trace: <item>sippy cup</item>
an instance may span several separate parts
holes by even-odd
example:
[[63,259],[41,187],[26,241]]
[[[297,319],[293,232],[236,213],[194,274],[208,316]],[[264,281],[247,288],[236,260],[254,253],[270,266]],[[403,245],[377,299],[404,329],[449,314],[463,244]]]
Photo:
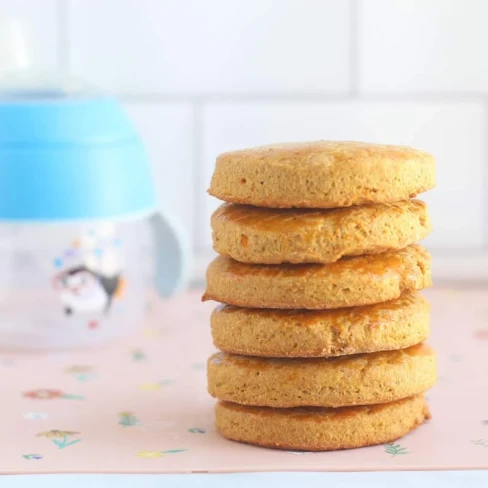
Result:
[[152,283],[161,296],[168,297],[183,287],[188,274],[188,249],[177,223],[159,207],[148,159],[141,140],[132,123],[117,100],[94,92],[86,87],[49,82],[35,85],[23,82],[30,77],[11,78],[0,86],[0,348],[40,349],[45,348],[67,348],[91,345],[124,335],[143,319],[146,295]]

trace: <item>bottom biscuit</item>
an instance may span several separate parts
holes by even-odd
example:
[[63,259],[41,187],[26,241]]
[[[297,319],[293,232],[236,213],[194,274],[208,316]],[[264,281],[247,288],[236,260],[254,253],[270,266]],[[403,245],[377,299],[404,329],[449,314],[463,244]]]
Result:
[[279,409],[244,406],[226,402],[219,402],[216,406],[216,427],[223,437],[232,440],[272,448],[289,450],[324,451],[362,447],[391,442],[405,435],[431,417],[423,395],[417,395],[406,399],[380,405],[333,408],[301,408]]

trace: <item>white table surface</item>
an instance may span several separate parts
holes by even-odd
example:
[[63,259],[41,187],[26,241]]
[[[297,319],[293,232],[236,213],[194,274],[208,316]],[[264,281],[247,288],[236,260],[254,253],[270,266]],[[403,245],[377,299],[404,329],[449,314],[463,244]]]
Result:
[[294,488],[301,486],[308,488],[379,488],[383,487],[394,488],[483,488],[488,486],[488,471],[438,471],[410,472],[367,472],[327,473],[263,473],[187,475],[27,475],[0,476],[0,488],[87,488],[131,488],[139,486],[146,488],[166,487],[175,488],[268,488],[274,485],[280,488]]

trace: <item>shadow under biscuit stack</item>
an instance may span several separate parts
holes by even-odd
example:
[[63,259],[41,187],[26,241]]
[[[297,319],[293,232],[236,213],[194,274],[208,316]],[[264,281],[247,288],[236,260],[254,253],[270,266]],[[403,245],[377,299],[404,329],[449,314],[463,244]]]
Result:
[[416,244],[430,233],[430,223],[426,205],[413,197],[436,186],[434,160],[428,153],[405,147],[349,142],[320,142],[276,145],[226,153],[218,157],[209,193],[225,202],[212,216],[213,244],[219,256],[208,266],[205,298],[222,302],[211,315],[213,341],[220,351],[208,361],[208,390],[218,401],[216,408],[216,427],[228,439],[279,449],[319,451],[359,447],[390,442],[410,432],[431,416],[423,394],[436,382],[436,361],[434,352],[425,342],[429,333],[429,304],[418,292],[431,284],[431,259],[426,250]]

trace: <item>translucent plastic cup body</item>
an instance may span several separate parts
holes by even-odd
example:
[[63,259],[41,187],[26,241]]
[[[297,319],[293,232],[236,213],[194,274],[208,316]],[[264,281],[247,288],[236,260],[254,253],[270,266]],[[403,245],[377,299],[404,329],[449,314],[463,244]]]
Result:
[[127,222],[116,222],[104,221],[81,223],[15,224],[0,224],[0,349],[50,349],[80,347],[101,343],[122,336],[141,323],[144,317],[145,303],[153,268],[153,251],[147,220],[138,220]]

